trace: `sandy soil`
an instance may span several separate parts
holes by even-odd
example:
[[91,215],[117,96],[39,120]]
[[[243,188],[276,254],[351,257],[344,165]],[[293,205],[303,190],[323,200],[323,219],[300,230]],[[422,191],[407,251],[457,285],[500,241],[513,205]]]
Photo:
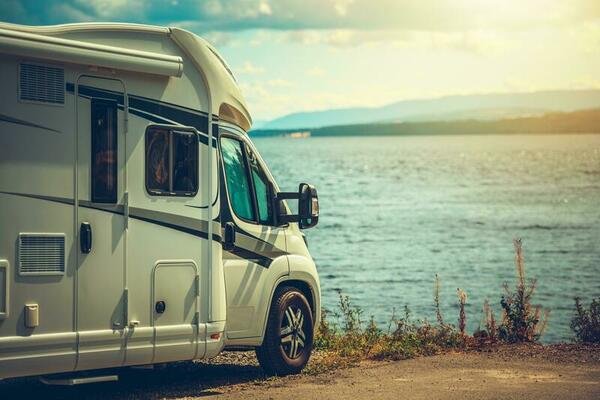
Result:
[[562,345],[545,347],[537,346],[505,347],[483,352],[455,353],[417,359],[391,362],[365,361],[355,367],[321,374],[265,379],[256,364],[252,353],[228,353],[211,363],[180,363],[160,369],[148,370],[131,370],[121,373],[120,382],[70,387],[47,387],[32,379],[10,380],[0,383],[0,395],[1,399],[20,398],[169,398],[268,399],[420,399],[600,399],[600,347],[585,347]]
[[506,361],[486,354],[448,354],[439,356],[390,363],[364,362],[358,367],[315,377],[304,377],[286,382],[273,382],[254,388],[247,387],[233,390],[218,397],[224,399],[280,399],[289,398],[291,393],[302,399],[428,399],[600,399],[600,364],[561,364],[548,361],[528,360],[517,363],[513,360]]

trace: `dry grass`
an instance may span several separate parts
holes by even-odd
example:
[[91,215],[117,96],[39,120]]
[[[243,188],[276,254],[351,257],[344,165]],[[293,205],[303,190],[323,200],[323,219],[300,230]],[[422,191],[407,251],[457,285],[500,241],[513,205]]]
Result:
[[503,314],[502,321],[498,329],[498,335],[501,340],[512,343],[521,342],[535,342],[539,340],[543,333],[546,327],[549,315],[549,310],[543,310],[541,306],[532,304],[532,298],[535,292],[537,282],[535,279],[527,281],[525,273],[525,264],[521,238],[514,240],[515,254],[515,262],[517,274],[517,284],[514,291],[509,288],[508,283],[504,285],[505,294],[503,295],[500,303],[503,309]]
[[412,358],[417,356],[434,355],[446,350],[463,348],[466,344],[465,338],[452,326],[444,323],[440,312],[438,324],[432,324],[426,321],[413,321],[406,306],[402,317],[392,317],[387,331],[380,330],[372,317],[364,324],[361,318],[362,314],[362,309],[353,306],[347,296],[340,294],[339,307],[340,312],[335,314],[334,322],[330,322],[329,314],[324,313],[315,341],[316,356],[307,369],[307,373],[317,373],[345,366],[352,366],[362,359],[395,360]]
[[349,297],[340,293],[338,309],[333,315],[324,311],[321,324],[315,337],[315,356],[306,372],[313,373],[353,365],[363,359],[396,360],[436,354],[450,350],[476,349],[500,342],[507,343],[537,343],[546,327],[548,313],[539,306],[533,306],[531,300],[536,288],[536,280],[526,280],[524,258],[521,239],[514,240],[517,284],[514,290],[510,290],[508,284],[504,285],[505,292],[500,301],[503,310],[502,323],[498,324],[488,301],[483,304],[485,327],[470,335],[466,331],[467,315],[465,309],[468,294],[462,289],[457,289],[458,305],[459,312],[456,326],[446,323],[440,308],[440,279],[436,273],[433,288],[433,304],[436,316],[436,323],[431,323],[425,320],[412,320],[409,308],[405,305],[403,317],[398,318],[394,312],[386,330],[379,329],[372,316],[368,321],[363,321],[363,311],[351,304]]
[[463,337],[467,334],[465,332],[466,326],[466,316],[465,307],[467,300],[467,295],[465,291],[459,288],[457,290],[457,294],[459,301],[459,314],[458,325],[460,333]]

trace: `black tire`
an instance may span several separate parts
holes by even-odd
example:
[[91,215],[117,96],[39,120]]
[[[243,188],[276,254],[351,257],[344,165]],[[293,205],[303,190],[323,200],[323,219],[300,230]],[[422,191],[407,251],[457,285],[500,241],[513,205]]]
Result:
[[304,295],[297,289],[293,287],[281,287],[275,292],[268,316],[267,325],[262,345],[255,350],[259,363],[267,375],[276,375],[281,376],[300,373],[308,362],[312,351],[314,330],[312,313],[308,302]]

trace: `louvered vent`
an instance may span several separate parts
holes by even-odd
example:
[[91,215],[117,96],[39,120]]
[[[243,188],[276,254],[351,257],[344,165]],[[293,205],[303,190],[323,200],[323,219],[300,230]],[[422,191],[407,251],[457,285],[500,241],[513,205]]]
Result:
[[33,64],[21,63],[20,68],[19,90],[21,100],[57,104],[64,104],[65,96],[64,69],[60,68],[46,66]]
[[65,234],[19,234],[19,275],[50,275],[63,274],[65,271]]

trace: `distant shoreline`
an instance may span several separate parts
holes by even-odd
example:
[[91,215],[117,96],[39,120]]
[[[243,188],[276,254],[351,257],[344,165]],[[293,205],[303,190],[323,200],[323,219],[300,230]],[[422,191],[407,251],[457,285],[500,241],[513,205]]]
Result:
[[319,137],[352,136],[430,136],[453,135],[481,135],[504,134],[600,134],[600,108],[571,112],[561,112],[549,113],[541,116],[512,118],[496,120],[457,120],[445,121],[411,122],[378,123],[330,126],[312,129],[285,129],[263,130],[259,129],[250,131],[250,137],[291,137],[296,138]]
[[289,134],[284,133],[263,135],[264,134],[254,135],[252,131],[250,135],[253,139],[260,138],[272,138],[295,139],[325,138],[340,137],[338,138],[351,137],[415,137],[419,136],[423,137],[434,136],[493,136],[516,135],[536,136],[553,135],[600,135],[600,131],[596,132],[493,132],[487,133],[483,132],[453,133],[413,133],[391,134],[366,134],[362,133],[348,134],[332,135],[326,134],[308,135],[300,138],[294,137]]

